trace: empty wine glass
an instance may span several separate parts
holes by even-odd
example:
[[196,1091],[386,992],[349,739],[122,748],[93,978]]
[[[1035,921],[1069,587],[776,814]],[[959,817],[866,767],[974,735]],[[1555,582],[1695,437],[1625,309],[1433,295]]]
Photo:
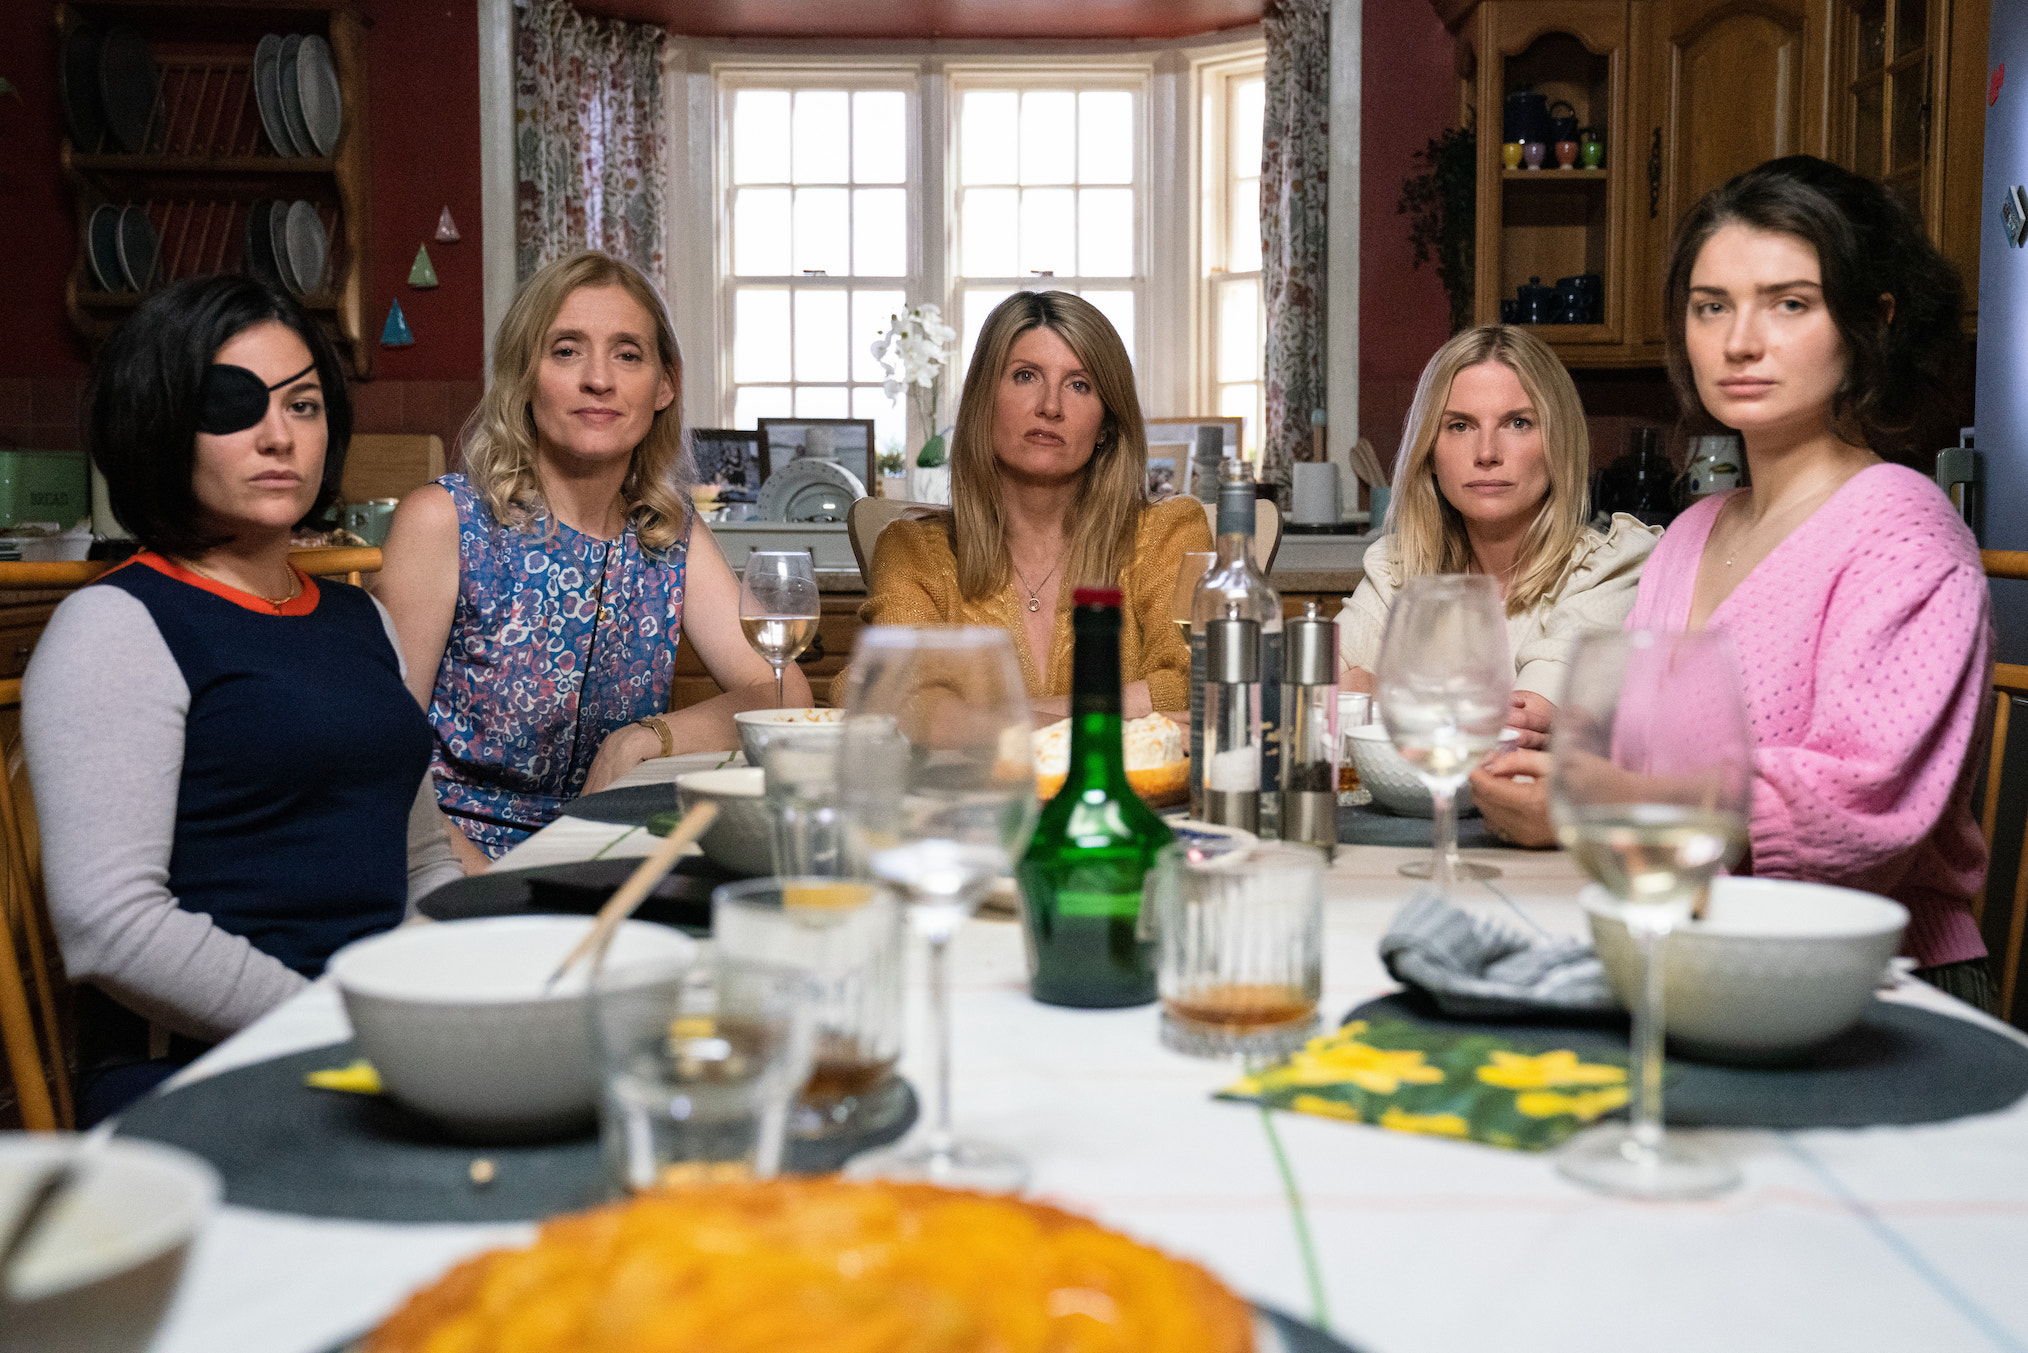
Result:
[[777,678],[777,708],[784,704],[784,673],[786,665],[804,652],[817,635],[821,607],[811,557],[807,551],[753,551],[747,558],[740,589],[740,624],[751,646],[770,664]]
[[1433,855],[1429,864],[1403,865],[1402,874],[1428,878],[1446,894],[1456,878],[1498,878],[1500,870],[1463,861],[1457,854],[1456,793],[1472,770],[1496,748],[1510,701],[1513,672],[1508,650],[1505,607],[1497,582],[1487,575],[1425,575],[1409,579],[1393,602],[1376,667],[1377,701],[1393,744],[1430,790],[1434,805]]
[[1008,872],[1033,829],[1037,809],[1027,697],[1012,642],[1002,629],[974,627],[872,627],[861,633],[852,659],[840,756],[854,778],[849,822],[855,849],[877,877],[901,891],[912,927],[928,944],[935,1085],[930,1129],[909,1142],[853,1161],[854,1176],[928,1181],[995,1191],[1017,1191],[1026,1180],[1026,1163],[1003,1148],[954,1136],[950,1112],[950,1027],[947,953],[950,939],[996,878]]
[[1576,648],[1554,725],[1550,797],[1560,839],[1590,876],[1612,895],[1639,959],[1638,998],[1632,1001],[1632,1122],[1595,1127],[1568,1143],[1556,1161],[1561,1174],[1600,1191],[1643,1198],[1680,1198],[1713,1195],[1739,1182],[1732,1165],[1664,1135],[1662,1120],[1664,939],[1717,872],[1737,859],[1745,840],[1752,785],[1752,740],[1730,643],[1723,634],[1628,631],[1587,637]]

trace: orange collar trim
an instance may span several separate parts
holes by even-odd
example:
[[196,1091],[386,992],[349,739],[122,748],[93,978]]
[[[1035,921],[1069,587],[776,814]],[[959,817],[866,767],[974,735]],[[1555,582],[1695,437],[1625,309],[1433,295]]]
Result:
[[267,599],[200,575],[153,551],[144,550],[132,557],[127,563],[146,566],[166,576],[212,594],[257,614],[285,616],[307,616],[315,610],[321,597],[316,580],[291,564],[290,568],[302,585],[302,593],[288,602],[278,605]]

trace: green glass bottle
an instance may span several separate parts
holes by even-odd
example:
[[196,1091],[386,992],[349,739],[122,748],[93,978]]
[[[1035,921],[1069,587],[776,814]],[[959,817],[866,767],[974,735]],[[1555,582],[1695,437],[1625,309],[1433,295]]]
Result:
[[1078,588],[1074,595],[1074,639],[1070,761],[1064,786],[1044,808],[1030,845],[1017,869],[1034,956],[1033,996],[1044,1003],[1081,1007],[1118,1007],[1149,1003],[1156,998],[1155,945],[1140,926],[1143,877],[1173,833],[1129,786],[1124,763],[1120,668],[1121,592],[1113,588]]

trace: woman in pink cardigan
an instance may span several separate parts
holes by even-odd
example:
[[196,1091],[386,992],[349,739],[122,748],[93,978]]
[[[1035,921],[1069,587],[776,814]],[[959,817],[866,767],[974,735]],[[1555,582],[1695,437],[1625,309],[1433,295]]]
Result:
[[[1734,636],[1758,751],[1749,854],[1738,871],[1851,886],[1895,898],[1912,914],[1904,945],[1926,980],[1990,1011],[1997,1001],[1970,904],[1984,877],[1988,852],[1969,809],[1974,747],[1982,738],[1990,643],[1989,598],[1976,542],[1934,483],[1891,459],[1926,447],[1959,345],[1960,282],[1905,210],[1875,183],[1808,156],[1767,162],[1706,196],[1680,224],[1667,283],[1669,371],[1686,410],[1743,435],[1752,487],[1701,501],[1675,521],[1647,562],[1628,627],[1661,630],[1724,628]],[[1473,778],[1475,798],[1495,830],[1526,841],[1543,838],[1538,754],[1516,753]]]

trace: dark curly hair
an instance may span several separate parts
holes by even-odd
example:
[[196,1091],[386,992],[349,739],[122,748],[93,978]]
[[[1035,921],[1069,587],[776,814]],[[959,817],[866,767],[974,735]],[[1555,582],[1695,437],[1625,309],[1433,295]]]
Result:
[[147,298],[109,341],[96,362],[88,395],[87,450],[106,480],[110,505],[119,522],[150,550],[190,558],[225,542],[205,532],[193,482],[201,383],[218,350],[243,330],[266,321],[279,322],[302,338],[314,361],[322,390],[327,443],[319,496],[305,521],[326,511],[337,499],[353,419],[349,394],[337,353],[319,326],[294,299],[246,275],[220,275],[182,280]]
[[[1834,396],[1833,415],[1840,434],[1888,459],[1908,463],[1934,450],[1932,439],[1946,423],[1964,349],[1960,323],[1965,291],[1954,267],[1927,239],[1917,218],[1878,183],[1815,157],[1798,155],[1768,161],[1739,175],[1702,198],[1677,226],[1665,288],[1666,365],[1683,410],[1711,427],[1718,426],[1697,393],[1685,346],[1691,272],[1705,243],[1722,226],[1733,223],[1799,238],[1817,251],[1824,300],[1847,353],[1847,370]],[[1882,294],[1893,297],[1892,318],[1882,322]]]

